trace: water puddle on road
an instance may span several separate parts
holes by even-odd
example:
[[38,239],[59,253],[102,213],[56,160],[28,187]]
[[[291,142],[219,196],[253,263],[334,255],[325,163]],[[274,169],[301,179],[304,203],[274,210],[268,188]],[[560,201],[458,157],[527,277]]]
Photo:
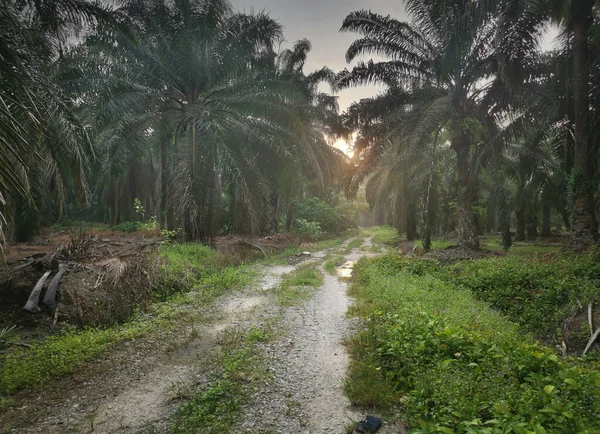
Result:
[[339,277],[350,278],[352,275],[353,268],[357,261],[353,260],[349,260],[345,262],[342,265],[336,269],[336,273]]

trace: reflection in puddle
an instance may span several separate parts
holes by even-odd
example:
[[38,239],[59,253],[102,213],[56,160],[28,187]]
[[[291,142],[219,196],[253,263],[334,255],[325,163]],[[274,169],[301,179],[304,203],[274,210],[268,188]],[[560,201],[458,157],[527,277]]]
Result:
[[349,260],[336,269],[336,274],[340,277],[345,277],[350,278],[352,274],[353,268],[356,262],[357,261]]

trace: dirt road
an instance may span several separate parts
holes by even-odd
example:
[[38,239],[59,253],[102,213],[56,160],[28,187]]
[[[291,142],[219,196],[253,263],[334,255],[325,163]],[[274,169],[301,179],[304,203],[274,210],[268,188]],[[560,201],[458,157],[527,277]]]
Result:
[[[284,313],[272,303],[271,291],[279,285],[281,276],[294,270],[297,266],[279,266],[265,267],[261,270],[262,278],[258,286],[222,299],[211,311],[209,325],[183,327],[177,331],[181,336],[192,336],[183,345],[170,347],[160,340],[130,343],[91,365],[88,370],[61,381],[37,400],[15,411],[29,413],[29,425],[16,424],[14,429],[4,426],[5,431],[37,433],[113,433],[168,432],[170,418],[178,404],[174,399],[184,395],[185,389],[197,384],[202,373],[203,356],[217,348],[220,333],[231,327],[248,326],[274,315],[281,315],[278,325],[281,337],[264,345],[264,350],[272,379],[253,394],[251,403],[244,408],[238,425],[230,432],[311,433],[345,433],[353,423],[365,415],[353,409],[343,392],[343,382],[349,360],[342,341],[352,332],[352,325],[346,314],[350,301],[344,276],[351,273],[352,264],[366,253],[356,249],[344,254],[344,264],[338,267],[338,275],[325,274],[323,285],[308,302],[288,308]],[[319,252],[310,259],[323,266],[323,258],[327,252]],[[399,432],[385,427],[382,432]],[[363,245],[370,248],[370,238]]]

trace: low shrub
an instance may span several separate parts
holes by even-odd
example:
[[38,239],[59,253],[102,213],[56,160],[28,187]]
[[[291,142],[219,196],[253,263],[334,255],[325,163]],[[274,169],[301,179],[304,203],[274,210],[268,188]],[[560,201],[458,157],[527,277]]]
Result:
[[126,221],[112,227],[111,229],[115,231],[128,233],[132,233],[137,231],[141,229],[142,224],[141,222],[131,221]]
[[[353,338],[350,345],[353,361],[345,388],[352,402],[367,405],[401,406],[414,433],[591,433],[600,431],[600,375],[598,363],[590,359],[559,359],[553,351],[540,345],[521,331],[519,327],[474,297],[470,290],[452,283],[445,270],[434,261],[409,260],[393,253],[373,259],[361,259],[354,270],[357,276],[350,293],[358,299],[353,311],[367,318],[367,328]],[[375,393],[368,384],[384,384]]]
[[600,264],[595,252],[590,254],[574,256],[570,254],[563,254],[523,258],[514,256],[458,263],[447,268],[452,282],[459,284],[471,290],[477,298],[484,300],[538,337],[546,339],[556,337],[561,339],[560,335],[565,319],[576,311],[586,307],[590,301],[600,300]]
[[322,230],[319,222],[311,221],[301,218],[296,220],[294,226],[294,230],[301,238],[313,241],[317,240],[325,235],[325,232]]
[[356,227],[354,220],[356,211],[353,206],[340,202],[337,206],[333,206],[315,197],[310,197],[299,203],[296,214],[296,225],[299,220],[305,220],[311,222],[318,223],[320,230],[328,234],[339,234]]

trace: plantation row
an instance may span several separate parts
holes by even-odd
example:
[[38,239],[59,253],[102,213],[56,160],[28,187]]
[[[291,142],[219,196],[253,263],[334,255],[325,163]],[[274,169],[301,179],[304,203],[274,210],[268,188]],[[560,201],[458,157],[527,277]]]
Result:
[[[342,231],[347,222],[335,222],[333,232],[301,211],[316,205],[315,198],[329,206],[347,208],[339,194],[369,202],[360,206],[363,219],[393,226],[410,240],[420,237],[428,250],[435,235],[456,234],[460,246],[478,250],[480,234],[500,232],[506,250],[516,241],[570,231],[574,249],[584,249],[597,241],[600,69],[599,8],[594,0],[568,1],[541,0],[441,1],[404,0],[407,22],[365,10],[347,11],[340,30],[358,35],[345,52],[351,68],[337,72],[324,67],[308,73],[304,70],[312,44],[305,38],[286,46],[281,24],[265,13],[236,13],[228,0],[187,0],[180,2],[123,0],[106,7],[81,0],[9,1],[0,12],[0,238],[25,242],[45,227],[68,219],[101,222],[125,230],[151,227],[177,239],[208,241],[224,233],[263,234],[292,229],[318,236]],[[340,115],[335,92],[370,83],[383,84],[384,92],[353,104]],[[346,140],[354,153],[352,159],[328,144],[337,139]],[[549,28],[557,38],[549,52]]]

